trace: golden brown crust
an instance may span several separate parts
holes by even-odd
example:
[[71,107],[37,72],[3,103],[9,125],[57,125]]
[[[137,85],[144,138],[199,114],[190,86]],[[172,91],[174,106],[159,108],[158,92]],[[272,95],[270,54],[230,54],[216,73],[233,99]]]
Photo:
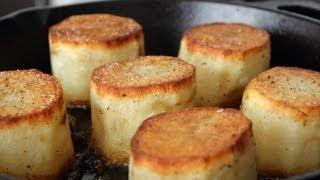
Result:
[[134,20],[130,18],[122,17],[109,14],[88,14],[86,15],[77,15],[71,16],[67,18],[61,22],[50,27],[49,31],[49,35],[50,43],[62,42],[76,45],[87,44],[100,44],[104,46],[110,47],[114,47],[134,39],[137,40],[141,38],[142,34],[142,27]]
[[[23,120],[28,120],[28,123],[32,124],[35,123],[34,119],[39,119],[35,117],[43,116],[45,117],[50,115],[52,111],[58,108],[60,109],[64,106],[62,89],[58,80],[52,76],[43,73],[34,69],[29,70],[6,71],[0,72],[0,128],[10,127],[10,125],[14,125]],[[49,118],[41,118],[47,120]]]
[[199,108],[191,108],[177,112],[165,113],[149,118],[143,122],[131,140],[131,157],[135,165],[147,166],[160,173],[164,173],[172,171],[187,171],[196,168],[205,168],[217,163],[227,162],[234,152],[243,152],[247,145],[248,139],[252,136],[251,129],[251,123],[242,113],[234,109],[225,109],[209,107],[201,107]]
[[256,53],[270,47],[270,39],[269,35],[265,30],[245,24],[239,23],[212,23],[210,24],[206,24],[195,26],[190,28],[184,33],[182,41],[186,43],[187,49],[192,52],[199,52],[208,55],[223,57],[230,57],[233,59],[243,59],[247,55],[251,53]]
[[[301,117],[300,120],[306,120],[302,117],[307,117],[314,114],[320,114],[320,73],[315,71],[294,67],[276,67],[262,73],[248,84],[246,91],[251,91],[253,90],[258,93],[263,97],[269,100],[275,108],[288,110]],[[248,92],[244,94],[251,93]]]
[[191,86],[195,80],[195,67],[177,58],[166,56],[142,56],[137,58],[119,63],[112,63],[101,66],[95,69],[92,74],[91,81],[92,87],[101,93],[121,97],[127,97],[140,96],[145,94],[149,94],[149,92],[164,91],[168,92],[172,91],[176,91],[184,87]]

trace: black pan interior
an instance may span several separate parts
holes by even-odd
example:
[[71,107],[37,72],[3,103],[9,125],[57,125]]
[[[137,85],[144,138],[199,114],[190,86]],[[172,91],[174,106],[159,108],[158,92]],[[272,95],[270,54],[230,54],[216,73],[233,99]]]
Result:
[[232,4],[227,4],[207,1],[155,0],[151,1],[131,0],[127,1],[101,2],[62,7],[48,8],[28,11],[3,19],[0,23],[0,70],[4,70],[22,68],[36,68],[46,72],[50,72],[49,53],[48,49],[47,34],[49,26],[60,21],[68,16],[75,14],[104,12],[109,13],[132,17],[142,24],[144,28],[147,54],[153,54],[176,55],[179,47],[179,41],[184,30],[193,25],[217,21],[238,22],[243,22],[264,28],[270,32],[272,36],[272,66],[277,65],[296,66],[318,70],[320,70],[320,26],[318,22],[314,22],[309,20],[275,12]]
[[[185,29],[189,27],[197,24],[220,21],[248,23],[265,29],[271,34],[272,40],[272,58],[271,62],[272,66],[278,65],[293,66],[297,66],[316,70],[320,70],[320,23],[309,19],[305,19],[282,13],[233,4],[229,4],[206,1],[171,0],[154,0],[150,1],[134,0],[126,0],[128,1],[100,2],[62,7],[34,9],[21,12],[0,19],[0,70],[35,68],[50,73],[50,66],[47,35],[48,27],[73,14],[94,13],[110,13],[134,18],[143,25],[144,29],[146,49],[146,54],[177,55],[180,39]],[[86,143],[82,144],[81,137],[87,136],[83,130],[87,127],[90,116],[87,111],[69,109],[69,113],[73,114],[82,123],[72,126],[74,133],[74,138],[78,144],[82,149],[86,147]],[[121,171],[112,169],[107,176],[111,179],[126,179],[127,170]],[[78,162],[80,166],[92,165],[92,171],[98,166],[90,154],[83,158],[85,162]]]

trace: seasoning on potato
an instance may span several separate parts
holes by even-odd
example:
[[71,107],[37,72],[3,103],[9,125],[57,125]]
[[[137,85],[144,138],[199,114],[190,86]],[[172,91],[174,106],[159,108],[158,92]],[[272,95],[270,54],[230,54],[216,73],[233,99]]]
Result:
[[187,62],[196,66],[196,72],[197,88],[195,98],[195,104],[199,106],[224,106],[228,107],[232,106],[236,106],[240,104],[243,91],[249,80],[256,76],[263,71],[268,69],[270,58],[270,38],[268,34],[265,30],[245,24],[235,23],[213,23],[195,26],[188,29],[184,34],[181,43],[178,57]]
[[129,157],[129,143],[133,135],[142,122],[142,121],[151,116],[164,112],[177,110],[187,107],[192,99],[195,91],[195,70],[193,66],[175,57],[163,56],[144,56],[123,62],[106,64],[97,68],[93,71],[91,81],[91,99],[92,121],[92,129],[94,141],[94,145],[100,154],[103,154],[109,164],[119,165],[128,163]]
[[127,59],[136,57],[144,54],[144,43],[142,27],[134,20],[130,18],[122,17],[109,14],[87,14],[85,15],[76,15],[68,17],[61,22],[50,27],[49,32],[49,39],[51,63],[52,72],[61,82],[64,92],[66,103],[76,105],[88,105],[90,101],[90,76],[93,69],[101,65],[106,63],[122,61]]

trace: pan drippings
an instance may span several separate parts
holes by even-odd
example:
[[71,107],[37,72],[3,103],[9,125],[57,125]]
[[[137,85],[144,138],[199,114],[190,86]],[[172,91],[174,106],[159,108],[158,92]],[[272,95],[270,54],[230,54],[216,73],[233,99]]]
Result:
[[90,146],[92,141],[91,134],[91,109],[85,106],[68,106],[68,117],[72,134],[72,138],[74,143],[76,156],[74,164],[69,169],[67,173],[64,178],[69,180],[88,179],[103,179],[110,180],[114,179],[121,180],[126,180],[128,176],[128,167],[110,167],[106,165],[102,157],[96,154],[94,150]]

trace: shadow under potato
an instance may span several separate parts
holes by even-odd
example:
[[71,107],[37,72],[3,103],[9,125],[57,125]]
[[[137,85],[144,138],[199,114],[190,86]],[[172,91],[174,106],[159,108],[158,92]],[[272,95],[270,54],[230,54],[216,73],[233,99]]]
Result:
[[83,106],[79,106],[75,107],[68,107],[67,110],[68,110],[70,127],[76,155],[74,163],[69,169],[67,173],[64,177],[64,179],[75,180],[83,179],[84,180],[91,180],[96,179],[111,180],[115,179],[120,180],[124,180],[128,179],[128,168],[124,166],[122,167],[113,167],[107,166],[105,162],[102,157],[96,154],[94,150],[90,146],[92,141],[91,134],[91,113],[90,108]]
[[[76,106],[72,107],[70,106],[66,109],[68,110],[70,127],[76,155],[75,156],[75,160],[73,165],[69,167],[68,173],[64,176],[64,179],[73,180],[128,180],[128,166],[114,167],[108,166],[100,155],[96,154],[95,150],[90,147],[92,141],[91,134],[91,109],[84,106]],[[259,175],[258,180],[269,180],[278,179],[280,178],[271,177],[264,175]]]

